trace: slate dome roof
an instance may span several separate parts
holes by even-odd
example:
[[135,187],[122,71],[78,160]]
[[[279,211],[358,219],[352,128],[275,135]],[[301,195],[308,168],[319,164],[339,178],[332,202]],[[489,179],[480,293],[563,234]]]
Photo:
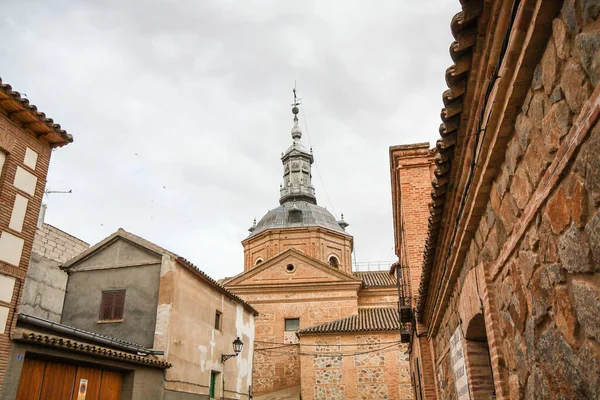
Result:
[[[270,211],[254,226],[248,238],[255,236],[264,231],[270,229],[292,228],[303,227],[311,227],[316,226],[326,228],[341,233],[347,234],[335,218],[329,211],[322,207],[305,201],[299,201],[293,202],[289,201]],[[293,212],[293,208],[300,211]]]

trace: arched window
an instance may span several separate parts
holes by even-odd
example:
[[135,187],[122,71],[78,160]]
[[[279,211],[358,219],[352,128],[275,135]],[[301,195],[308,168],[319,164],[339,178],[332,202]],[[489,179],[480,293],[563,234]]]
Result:
[[334,255],[330,256],[328,261],[329,261],[330,266],[337,268],[339,268],[339,261]]
[[262,258],[258,258],[255,262],[255,266],[257,266],[263,262],[263,259]]

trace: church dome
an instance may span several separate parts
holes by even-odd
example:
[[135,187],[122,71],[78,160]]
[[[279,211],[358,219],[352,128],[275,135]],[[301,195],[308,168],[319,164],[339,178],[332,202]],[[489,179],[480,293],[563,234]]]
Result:
[[330,212],[324,208],[306,201],[289,201],[270,211],[254,226],[248,238],[258,235],[260,233],[269,229],[276,229],[306,227],[321,227],[345,234],[347,234],[340,224]]

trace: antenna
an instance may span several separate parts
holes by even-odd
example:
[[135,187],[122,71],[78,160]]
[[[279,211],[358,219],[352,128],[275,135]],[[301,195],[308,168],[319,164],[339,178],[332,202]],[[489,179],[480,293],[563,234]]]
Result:
[[44,194],[48,195],[51,194],[72,194],[72,189],[67,191],[52,190],[48,189],[44,191]]

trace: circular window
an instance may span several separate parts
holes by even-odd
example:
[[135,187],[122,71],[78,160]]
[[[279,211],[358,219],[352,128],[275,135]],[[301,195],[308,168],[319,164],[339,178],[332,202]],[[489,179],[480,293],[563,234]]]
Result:
[[287,272],[291,273],[295,271],[295,266],[292,264],[288,264],[286,267]]
[[329,258],[329,262],[330,266],[337,268],[339,268],[339,263],[338,259],[334,256],[330,256]]

